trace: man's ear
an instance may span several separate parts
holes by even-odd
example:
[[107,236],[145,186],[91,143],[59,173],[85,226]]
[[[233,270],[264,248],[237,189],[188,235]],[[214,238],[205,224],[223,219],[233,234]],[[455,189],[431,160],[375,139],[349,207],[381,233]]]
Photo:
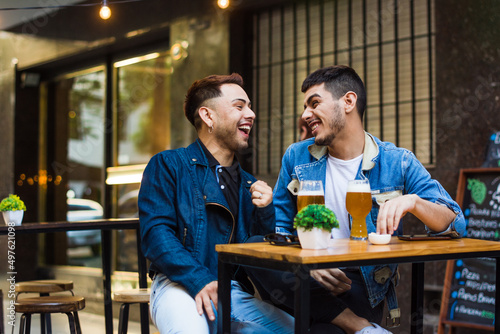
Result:
[[207,107],[200,107],[198,110],[199,115],[201,119],[207,126],[208,128],[213,127],[214,122],[212,116],[212,110],[211,110]]
[[344,99],[345,111],[347,113],[349,113],[356,109],[357,95],[355,92],[351,91],[350,91],[346,93],[343,98]]

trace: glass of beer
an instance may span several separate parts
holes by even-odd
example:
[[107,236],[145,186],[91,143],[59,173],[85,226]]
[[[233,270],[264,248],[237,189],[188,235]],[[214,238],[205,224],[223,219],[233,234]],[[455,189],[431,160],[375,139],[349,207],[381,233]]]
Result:
[[323,188],[322,181],[318,180],[307,180],[305,181],[300,181],[299,190],[297,200],[297,210],[299,211],[303,208],[311,204],[325,204],[324,197],[324,192]]
[[371,190],[370,185],[368,180],[352,180],[348,182],[346,198],[346,209],[352,217],[352,222],[350,238],[354,240],[366,240],[367,236],[366,217],[371,210],[372,206]]

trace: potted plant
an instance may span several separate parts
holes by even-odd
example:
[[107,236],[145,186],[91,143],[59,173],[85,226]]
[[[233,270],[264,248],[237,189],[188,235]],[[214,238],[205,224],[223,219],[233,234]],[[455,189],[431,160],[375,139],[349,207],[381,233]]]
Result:
[[339,228],[339,223],[335,213],[324,205],[318,204],[312,204],[305,207],[297,213],[294,219],[294,226],[297,230],[300,243],[302,248],[307,249],[323,249],[328,247],[328,243],[331,237],[331,232],[332,228]]
[[0,211],[2,212],[4,220],[6,225],[12,224],[17,225],[21,225],[22,219],[23,219],[24,211],[26,211],[26,207],[23,201],[16,195],[10,194],[9,196],[3,199],[0,203]]

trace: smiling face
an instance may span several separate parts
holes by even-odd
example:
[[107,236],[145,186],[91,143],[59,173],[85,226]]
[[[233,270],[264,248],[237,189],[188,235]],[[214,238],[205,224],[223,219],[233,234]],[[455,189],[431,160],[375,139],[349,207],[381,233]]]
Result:
[[304,105],[304,110],[302,117],[311,129],[317,145],[329,146],[333,141],[345,127],[346,121],[343,105],[341,99],[336,100],[329,91],[326,90],[324,83],[323,84],[312,86],[305,92]]
[[220,146],[235,152],[248,147],[249,135],[255,118],[255,114],[251,109],[251,103],[246,93],[239,85],[233,84],[223,84],[220,88],[222,95],[212,100],[213,110],[213,135]]

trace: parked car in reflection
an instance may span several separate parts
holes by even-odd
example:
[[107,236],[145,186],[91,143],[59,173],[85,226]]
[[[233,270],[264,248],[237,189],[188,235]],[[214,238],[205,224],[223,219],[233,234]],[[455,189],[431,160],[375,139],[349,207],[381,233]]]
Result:
[[[77,221],[102,219],[104,215],[103,208],[98,202],[89,199],[71,198],[67,198],[67,204],[68,208],[67,215],[67,221]],[[84,246],[91,246],[94,253],[98,252],[101,241],[101,234],[100,230],[90,230],[86,231],[67,231],[68,243],[68,248],[72,248]]]

